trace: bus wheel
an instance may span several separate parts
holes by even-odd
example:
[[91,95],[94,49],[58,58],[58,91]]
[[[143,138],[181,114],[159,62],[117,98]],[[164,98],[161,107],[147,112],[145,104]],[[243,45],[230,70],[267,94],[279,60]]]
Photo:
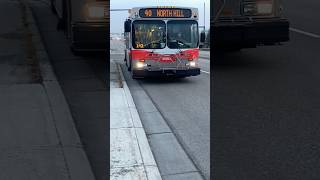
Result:
[[132,69],[131,74],[132,79],[137,79],[137,77],[133,70]]
[[129,64],[127,60],[126,63],[128,71],[131,71],[132,69],[132,63],[133,62],[129,61]]
[[82,54],[80,51],[75,49],[72,45],[70,45],[70,49],[73,55],[76,56],[81,56]]
[[180,79],[184,79],[188,77],[186,76],[178,76],[175,78]]
[[130,61],[129,65],[130,63],[130,67],[128,67],[128,70],[130,68],[131,74],[130,72],[132,79],[136,79],[137,77],[132,67],[132,61]]
[[58,31],[63,30],[67,29],[66,28],[65,22],[64,19],[59,18],[57,25],[57,29]]

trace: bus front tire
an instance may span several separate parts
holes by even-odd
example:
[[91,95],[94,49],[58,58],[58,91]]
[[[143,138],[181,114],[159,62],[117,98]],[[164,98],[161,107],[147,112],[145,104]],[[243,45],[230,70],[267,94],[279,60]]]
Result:
[[131,74],[132,79],[137,79],[138,78],[132,69]]
[[[130,71],[131,77],[132,79],[136,79],[137,77],[133,69],[132,68],[132,62],[131,60],[129,64],[131,65],[128,67],[129,72]],[[130,70],[129,69],[130,67]]]
[[132,65],[131,60],[128,66],[128,63],[126,62],[128,72],[129,71],[131,71],[132,70],[131,66],[132,67],[131,63]]
[[63,19],[59,18],[57,25],[57,30],[60,31],[67,29],[66,28],[65,21]]
[[73,55],[76,56],[80,56],[84,54],[80,51],[76,49],[71,45],[70,44],[70,49]]

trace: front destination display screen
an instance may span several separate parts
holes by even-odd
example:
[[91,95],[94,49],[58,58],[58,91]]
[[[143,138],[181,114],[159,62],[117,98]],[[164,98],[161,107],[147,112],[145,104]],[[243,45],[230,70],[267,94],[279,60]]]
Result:
[[144,8],[139,10],[139,16],[143,18],[190,18],[192,15],[192,13],[190,9],[172,8]]

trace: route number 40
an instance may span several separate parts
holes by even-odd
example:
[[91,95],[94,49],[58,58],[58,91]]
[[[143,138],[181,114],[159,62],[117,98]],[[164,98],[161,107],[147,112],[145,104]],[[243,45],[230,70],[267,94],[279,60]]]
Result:
[[145,10],[145,16],[150,17],[152,16],[152,10]]

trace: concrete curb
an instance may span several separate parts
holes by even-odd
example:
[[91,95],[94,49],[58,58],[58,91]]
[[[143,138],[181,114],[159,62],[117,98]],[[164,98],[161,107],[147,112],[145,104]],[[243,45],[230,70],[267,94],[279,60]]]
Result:
[[136,138],[138,141],[140,152],[141,158],[142,156],[143,165],[145,169],[147,177],[148,180],[162,180],[162,178],[159,170],[153,155],[147,138],[146,133],[142,125],[141,120],[132,96],[123,74],[122,69],[118,63],[117,67],[120,74],[121,79],[126,99],[128,103],[134,127],[138,127],[139,128],[135,128],[135,132]]
[[76,129],[72,115],[60,85],[57,79],[51,64],[36,23],[35,19],[27,2],[23,2],[26,7],[26,10],[28,27],[32,35],[32,40],[35,47],[35,51],[36,57],[39,63],[42,79],[42,83],[45,90],[47,94],[58,136],[60,143],[61,148],[65,158],[65,163],[67,167],[70,179],[73,180],[94,180],[95,178],[93,173],[89,162],[82,145],[80,138]]

